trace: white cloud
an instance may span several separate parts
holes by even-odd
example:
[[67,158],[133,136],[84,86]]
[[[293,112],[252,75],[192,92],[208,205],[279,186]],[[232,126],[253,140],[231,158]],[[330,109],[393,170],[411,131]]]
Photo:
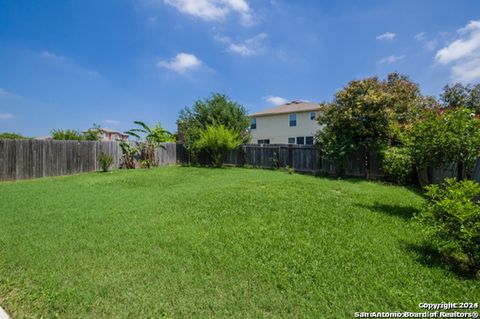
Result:
[[476,58],[465,62],[457,64],[451,67],[451,72],[452,78],[456,81],[464,83],[470,83],[476,80],[480,79],[480,58]]
[[104,120],[103,119],[103,123],[111,125],[116,125],[120,124],[120,121],[116,120],[108,119]]
[[0,120],[6,120],[13,119],[15,116],[13,114],[9,113],[0,113]]
[[379,64],[389,64],[394,63],[405,58],[405,55],[395,56],[397,55],[391,55],[387,57],[385,57],[383,58],[378,61]]
[[451,76],[454,81],[464,82],[471,82],[480,79],[480,20],[476,21],[471,21],[464,27],[457,31],[458,35],[455,40],[445,47],[437,51],[435,57],[435,61],[443,65],[450,65]]
[[65,57],[66,56],[57,55],[48,51],[42,51],[41,54],[42,57],[48,59],[58,62],[72,62],[72,59]]
[[169,60],[163,60],[158,62],[157,67],[165,68],[178,73],[183,74],[189,71],[199,68],[203,64],[195,55],[187,53],[179,53],[173,58]]
[[387,32],[377,36],[376,38],[377,40],[381,40],[381,41],[383,40],[390,41],[394,39],[396,35],[396,34],[391,32]]
[[478,21],[471,21],[467,26],[463,28],[458,30],[460,37],[446,47],[438,51],[435,57],[437,61],[443,64],[447,64],[454,61],[474,55],[479,53],[480,47],[480,20]]
[[265,100],[270,103],[277,106],[280,105],[286,104],[288,101],[287,99],[277,96],[269,96],[265,97]]
[[426,34],[425,32],[421,32],[417,34],[416,34],[414,38],[419,42],[423,43],[423,45],[424,49],[428,51],[432,51],[436,49],[438,43],[438,39],[436,38],[432,38],[434,39],[427,40]]
[[425,40],[425,37],[426,33],[424,32],[419,32],[421,33],[417,33],[414,37],[417,41],[421,41]]
[[50,61],[54,63],[61,64],[67,66],[68,66],[77,72],[85,74],[96,77],[100,77],[100,73],[98,71],[87,68],[84,67],[79,65],[72,59],[68,57],[60,55],[47,51],[42,51],[40,55],[41,55],[41,57]]
[[253,23],[251,8],[246,0],[164,0],[164,3],[174,7],[182,13],[194,16],[202,19],[206,21],[223,21],[230,12],[235,12],[239,14],[243,25],[249,25]]
[[261,33],[257,35],[242,42],[237,43],[233,42],[230,38],[226,37],[220,37],[218,36],[214,38],[220,42],[224,43],[228,45],[228,51],[234,53],[244,56],[250,56],[257,55],[263,48],[263,40],[267,38],[267,33]]
[[16,96],[15,94],[6,90],[2,88],[0,88],[0,97],[11,97]]
[[438,40],[436,39],[431,39],[433,40],[426,41],[424,45],[425,49],[429,51],[432,51],[436,49],[438,42]]

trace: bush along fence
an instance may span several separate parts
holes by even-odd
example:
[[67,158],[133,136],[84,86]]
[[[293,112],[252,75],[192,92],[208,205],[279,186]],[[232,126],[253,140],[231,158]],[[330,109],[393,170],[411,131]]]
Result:
[[[68,175],[86,172],[98,171],[102,168],[98,160],[101,153],[105,153],[113,158],[111,168],[119,168],[121,163],[122,153],[119,142],[87,141],[34,140],[0,140],[0,180],[17,180],[53,176]],[[163,143],[164,148],[158,148],[155,153],[157,165],[167,165],[181,163],[183,162],[183,146],[175,143]]]
[[[111,156],[113,160],[111,168],[120,168],[122,160],[122,151],[118,142],[37,140],[0,140],[0,180],[17,180],[51,176],[67,175],[101,170],[99,159],[101,152]],[[229,152],[225,157],[224,164],[234,166],[264,168],[268,169],[289,168],[295,171],[310,174],[336,176],[341,167],[345,176],[362,178],[366,176],[365,171],[367,169],[369,178],[376,179],[384,178],[381,166],[381,157],[374,151],[370,152],[367,168],[364,163],[365,155],[361,152],[347,157],[343,163],[337,163],[326,158],[319,147],[308,145],[272,144],[265,145],[247,144]],[[155,149],[155,159],[156,165],[162,166],[174,164],[192,164],[188,152],[182,144],[172,143],[162,143],[163,147]],[[455,177],[455,167],[447,167],[443,169],[431,170],[425,173],[435,182],[439,182],[448,177]],[[480,158],[471,177],[480,183]],[[199,163],[208,163],[208,158],[200,158]]]

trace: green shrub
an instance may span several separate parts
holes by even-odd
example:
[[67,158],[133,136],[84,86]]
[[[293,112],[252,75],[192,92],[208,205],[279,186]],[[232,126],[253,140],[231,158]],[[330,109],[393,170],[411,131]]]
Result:
[[28,138],[21,135],[16,133],[4,132],[2,133],[0,133],[0,139],[26,139]]
[[405,148],[395,147],[389,147],[384,153],[383,166],[383,170],[386,175],[396,179],[398,184],[405,184],[409,179],[413,171],[413,161],[409,153]]
[[480,121],[471,110],[464,108],[459,109],[447,110],[440,114],[435,111],[429,112],[426,117],[419,121],[408,130],[405,135],[405,144],[409,151],[417,168],[439,168],[445,165],[449,165],[453,163],[457,163],[457,179],[464,179],[467,174],[473,167],[480,153]]
[[108,172],[113,162],[113,157],[103,152],[101,152],[98,159],[101,165],[103,173],[104,172]]
[[198,140],[195,143],[195,148],[200,151],[203,151],[209,154],[213,166],[220,167],[223,165],[223,159],[227,152],[236,148],[242,144],[242,138],[235,130],[227,128],[223,125],[210,125],[200,132]]
[[467,180],[459,182],[454,179],[448,179],[441,185],[432,185],[428,186],[426,195],[428,200],[428,204],[418,217],[425,227],[425,231],[430,235],[432,242],[442,253],[446,253],[460,258],[467,257],[472,268],[477,271],[480,270],[480,184],[474,181]]
[[223,125],[227,128],[232,130],[241,137],[243,143],[247,143],[250,139],[250,135],[247,130],[250,124],[250,119],[248,118],[246,109],[241,105],[232,100],[227,96],[222,94],[214,93],[210,97],[203,100],[197,100],[192,107],[187,107],[181,111],[177,120],[178,131],[180,138],[184,143],[194,161],[198,161],[203,154],[196,146],[199,138],[202,131],[206,130],[207,126],[214,126]]
[[82,133],[79,132],[75,130],[69,129],[64,130],[60,129],[55,129],[51,131],[52,139],[55,140],[75,140],[80,141],[85,139]]

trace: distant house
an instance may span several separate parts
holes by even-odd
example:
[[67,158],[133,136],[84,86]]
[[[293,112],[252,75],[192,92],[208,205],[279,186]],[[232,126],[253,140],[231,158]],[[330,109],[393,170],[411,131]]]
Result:
[[250,133],[252,138],[252,142],[256,144],[314,144],[314,135],[321,127],[317,121],[318,114],[321,110],[319,104],[299,101],[293,101],[286,104],[282,105],[249,115],[251,120]]
[[100,140],[105,141],[127,141],[128,139],[128,135],[117,131],[105,128],[99,128],[98,130],[100,134]]

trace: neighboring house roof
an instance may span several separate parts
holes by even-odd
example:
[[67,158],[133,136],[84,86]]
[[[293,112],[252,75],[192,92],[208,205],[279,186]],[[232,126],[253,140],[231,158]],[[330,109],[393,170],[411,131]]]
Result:
[[[124,137],[128,137],[128,135],[121,132],[106,128],[99,128],[98,131],[101,132],[105,133],[116,134]],[[85,130],[84,132],[86,132]]]
[[321,109],[319,104],[302,101],[292,101],[285,104],[262,111],[255,113],[249,115],[249,117],[255,117],[273,115],[283,114],[290,113],[295,113],[311,111],[317,111]]

